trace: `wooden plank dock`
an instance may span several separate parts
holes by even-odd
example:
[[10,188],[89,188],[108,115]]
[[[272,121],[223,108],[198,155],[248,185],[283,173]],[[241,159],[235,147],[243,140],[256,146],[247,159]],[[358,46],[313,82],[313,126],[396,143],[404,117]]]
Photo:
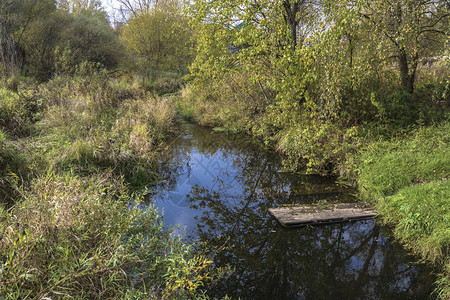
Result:
[[342,203],[340,204],[334,204],[311,206],[299,206],[276,208],[270,208],[269,211],[272,216],[282,225],[286,227],[291,227],[307,225],[336,223],[366,219],[375,217],[377,213],[368,203]]

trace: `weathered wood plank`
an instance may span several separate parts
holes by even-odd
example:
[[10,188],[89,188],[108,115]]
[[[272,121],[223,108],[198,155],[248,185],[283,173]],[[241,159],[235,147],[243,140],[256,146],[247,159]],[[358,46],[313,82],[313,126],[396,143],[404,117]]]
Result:
[[300,226],[302,225],[331,223],[351,221],[372,218],[376,216],[376,211],[367,203],[341,203],[343,204],[338,204],[318,206],[303,206],[274,208],[270,208],[269,211],[278,221],[282,225],[286,227]]

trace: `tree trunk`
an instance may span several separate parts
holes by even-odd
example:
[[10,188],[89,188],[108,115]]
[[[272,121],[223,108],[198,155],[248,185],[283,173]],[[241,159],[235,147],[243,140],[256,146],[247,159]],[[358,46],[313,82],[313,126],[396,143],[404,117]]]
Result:
[[8,31],[7,24],[2,20],[0,20],[0,50],[1,58],[4,65],[5,76],[9,77],[17,73],[18,62],[17,49],[15,43],[12,38]]
[[297,14],[299,10],[300,6],[300,3],[295,0],[292,1],[288,0],[284,0],[286,1],[283,1],[283,5],[285,12],[286,13],[284,18],[286,23],[289,25],[290,29],[291,37],[294,48],[294,50],[297,45],[297,27],[299,22],[297,19]]
[[417,64],[417,58],[415,58],[411,65],[411,68],[409,67],[408,62],[407,55],[405,50],[400,50],[399,61],[399,65],[401,80],[401,84],[403,89],[407,92],[412,94],[414,91],[415,76],[416,72]]

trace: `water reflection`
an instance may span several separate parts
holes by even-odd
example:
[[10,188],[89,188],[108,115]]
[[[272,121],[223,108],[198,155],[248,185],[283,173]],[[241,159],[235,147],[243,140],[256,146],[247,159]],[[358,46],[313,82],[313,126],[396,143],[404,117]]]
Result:
[[215,133],[206,128],[183,123],[182,128],[186,131],[173,142],[173,156],[165,167],[166,180],[159,185],[153,199],[158,207],[164,210],[165,218],[168,224],[181,226],[178,233],[184,233],[188,239],[199,239],[207,242],[218,251],[214,261],[217,266],[231,265],[234,269],[228,276],[208,289],[209,294],[215,297],[230,296],[243,299],[428,299],[432,290],[432,278],[424,267],[411,265],[411,258],[406,257],[398,245],[392,242],[374,220],[361,221],[352,223],[284,230],[269,215],[267,209],[285,204],[313,203],[323,201],[354,201],[351,188],[336,184],[332,178],[313,176],[296,176],[283,172],[278,158],[247,137],[231,136],[221,133]]

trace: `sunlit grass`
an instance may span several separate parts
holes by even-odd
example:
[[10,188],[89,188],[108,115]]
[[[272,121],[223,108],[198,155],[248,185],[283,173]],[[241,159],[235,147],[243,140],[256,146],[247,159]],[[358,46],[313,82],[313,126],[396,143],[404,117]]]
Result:
[[450,127],[448,123],[426,128],[421,128],[414,133],[409,138],[375,143],[362,155],[359,182],[362,195],[373,201],[377,209],[386,223],[394,225],[395,236],[416,254],[440,267],[442,273],[438,282],[439,292],[444,300],[450,297],[450,275],[449,271],[450,229]]

